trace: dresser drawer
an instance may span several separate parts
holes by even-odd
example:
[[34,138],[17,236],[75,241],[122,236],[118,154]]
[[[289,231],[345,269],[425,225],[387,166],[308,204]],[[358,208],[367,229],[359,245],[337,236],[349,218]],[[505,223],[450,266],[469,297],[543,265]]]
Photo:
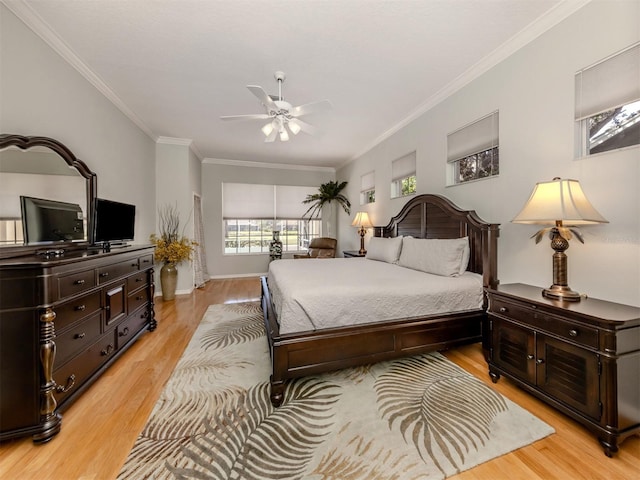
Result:
[[70,327],[62,334],[58,333],[55,340],[56,346],[56,356],[55,361],[57,365],[62,365],[93,342],[100,336],[101,330],[101,315],[98,313]]
[[153,266],[153,254],[148,254],[150,255],[146,255],[139,258],[139,269],[142,270],[147,269]]
[[138,259],[132,259],[117,263],[104,267],[98,269],[98,284],[103,284],[115,279],[134,273],[138,271]]
[[141,308],[135,312],[117,327],[116,336],[117,344],[117,348],[120,348],[132,339],[145,325],[148,321],[149,313],[147,308]]
[[85,271],[59,277],[58,280],[59,296],[62,298],[77,294],[92,288],[96,285],[94,270],[87,270]]
[[82,318],[90,315],[101,309],[100,300],[101,296],[99,291],[70,301],[60,306],[55,309],[56,315],[55,324],[56,332],[58,333],[70,325]]
[[133,312],[143,305],[148,302],[148,295],[146,290],[140,290],[133,293],[128,296],[127,303],[127,312]]
[[113,356],[116,350],[114,334],[113,331],[102,337],[94,344],[89,347],[80,354],[54,371],[54,379],[60,388],[65,390],[61,392],[56,389],[54,395],[59,406],[65,399],[71,395],[96,371]]
[[592,328],[574,323],[540,309],[533,305],[522,304],[515,302],[506,301],[500,298],[492,297],[490,308],[490,312],[498,314],[514,320],[520,321],[534,328],[545,331],[587,347],[598,348],[598,329]]
[[128,278],[127,279],[127,288],[129,293],[133,292],[143,287],[147,286],[148,272],[146,271],[142,271]]

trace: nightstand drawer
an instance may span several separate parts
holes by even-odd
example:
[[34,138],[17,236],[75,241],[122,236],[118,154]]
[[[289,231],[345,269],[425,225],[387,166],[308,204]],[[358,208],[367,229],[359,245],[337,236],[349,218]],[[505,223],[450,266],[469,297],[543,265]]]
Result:
[[504,300],[494,296],[491,301],[490,312],[524,323],[532,327],[543,330],[582,345],[593,348],[598,348],[598,329],[592,328],[574,323],[540,309],[533,305],[523,304]]

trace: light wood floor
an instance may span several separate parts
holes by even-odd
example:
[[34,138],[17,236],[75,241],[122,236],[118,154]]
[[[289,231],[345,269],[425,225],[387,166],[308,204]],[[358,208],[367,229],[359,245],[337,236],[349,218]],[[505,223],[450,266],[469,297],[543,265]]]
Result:
[[[66,480],[115,479],[139,433],[142,429],[165,383],[183,352],[208,305],[212,304],[258,300],[260,293],[259,279],[255,278],[211,280],[206,287],[186,296],[178,296],[175,301],[163,303],[159,296],[156,302],[157,331],[144,335],[77,401],[64,413],[61,432],[46,445],[34,446],[29,438],[0,443],[0,480],[47,479]],[[577,479],[640,479],[640,436],[632,436],[622,443],[620,452],[612,459],[606,457],[595,438],[578,424],[532,397],[503,378],[495,385],[490,383],[479,343],[447,352],[447,357],[556,429],[556,433],[536,443],[498,458],[451,478],[456,480]]]

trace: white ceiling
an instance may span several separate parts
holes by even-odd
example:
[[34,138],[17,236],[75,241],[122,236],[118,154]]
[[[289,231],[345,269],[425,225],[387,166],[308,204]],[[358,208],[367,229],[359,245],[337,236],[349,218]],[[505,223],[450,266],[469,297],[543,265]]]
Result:
[[[585,4],[585,0],[85,0],[2,0],[5,4],[68,60],[153,138],[168,137],[193,140],[192,147],[200,157],[325,167],[336,167],[363,153],[445,97]],[[270,94],[278,94],[274,71],[286,72],[283,95],[293,106],[328,98],[334,109],[302,118],[322,130],[322,136],[314,137],[301,133],[287,142],[265,143],[260,128],[266,121],[222,122],[219,116],[265,112],[259,101],[247,90],[246,84],[260,85]]]

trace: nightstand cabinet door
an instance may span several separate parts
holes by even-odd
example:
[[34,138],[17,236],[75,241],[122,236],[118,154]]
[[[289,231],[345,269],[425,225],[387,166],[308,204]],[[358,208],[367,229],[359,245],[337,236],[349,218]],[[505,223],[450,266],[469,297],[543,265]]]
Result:
[[600,397],[599,389],[600,377],[599,358],[597,354],[576,346],[554,338],[539,334],[536,337],[536,386],[554,398],[599,421],[601,416]]
[[533,330],[521,326],[498,317],[493,317],[493,362],[504,371],[535,384],[536,380],[535,345],[535,338]]

